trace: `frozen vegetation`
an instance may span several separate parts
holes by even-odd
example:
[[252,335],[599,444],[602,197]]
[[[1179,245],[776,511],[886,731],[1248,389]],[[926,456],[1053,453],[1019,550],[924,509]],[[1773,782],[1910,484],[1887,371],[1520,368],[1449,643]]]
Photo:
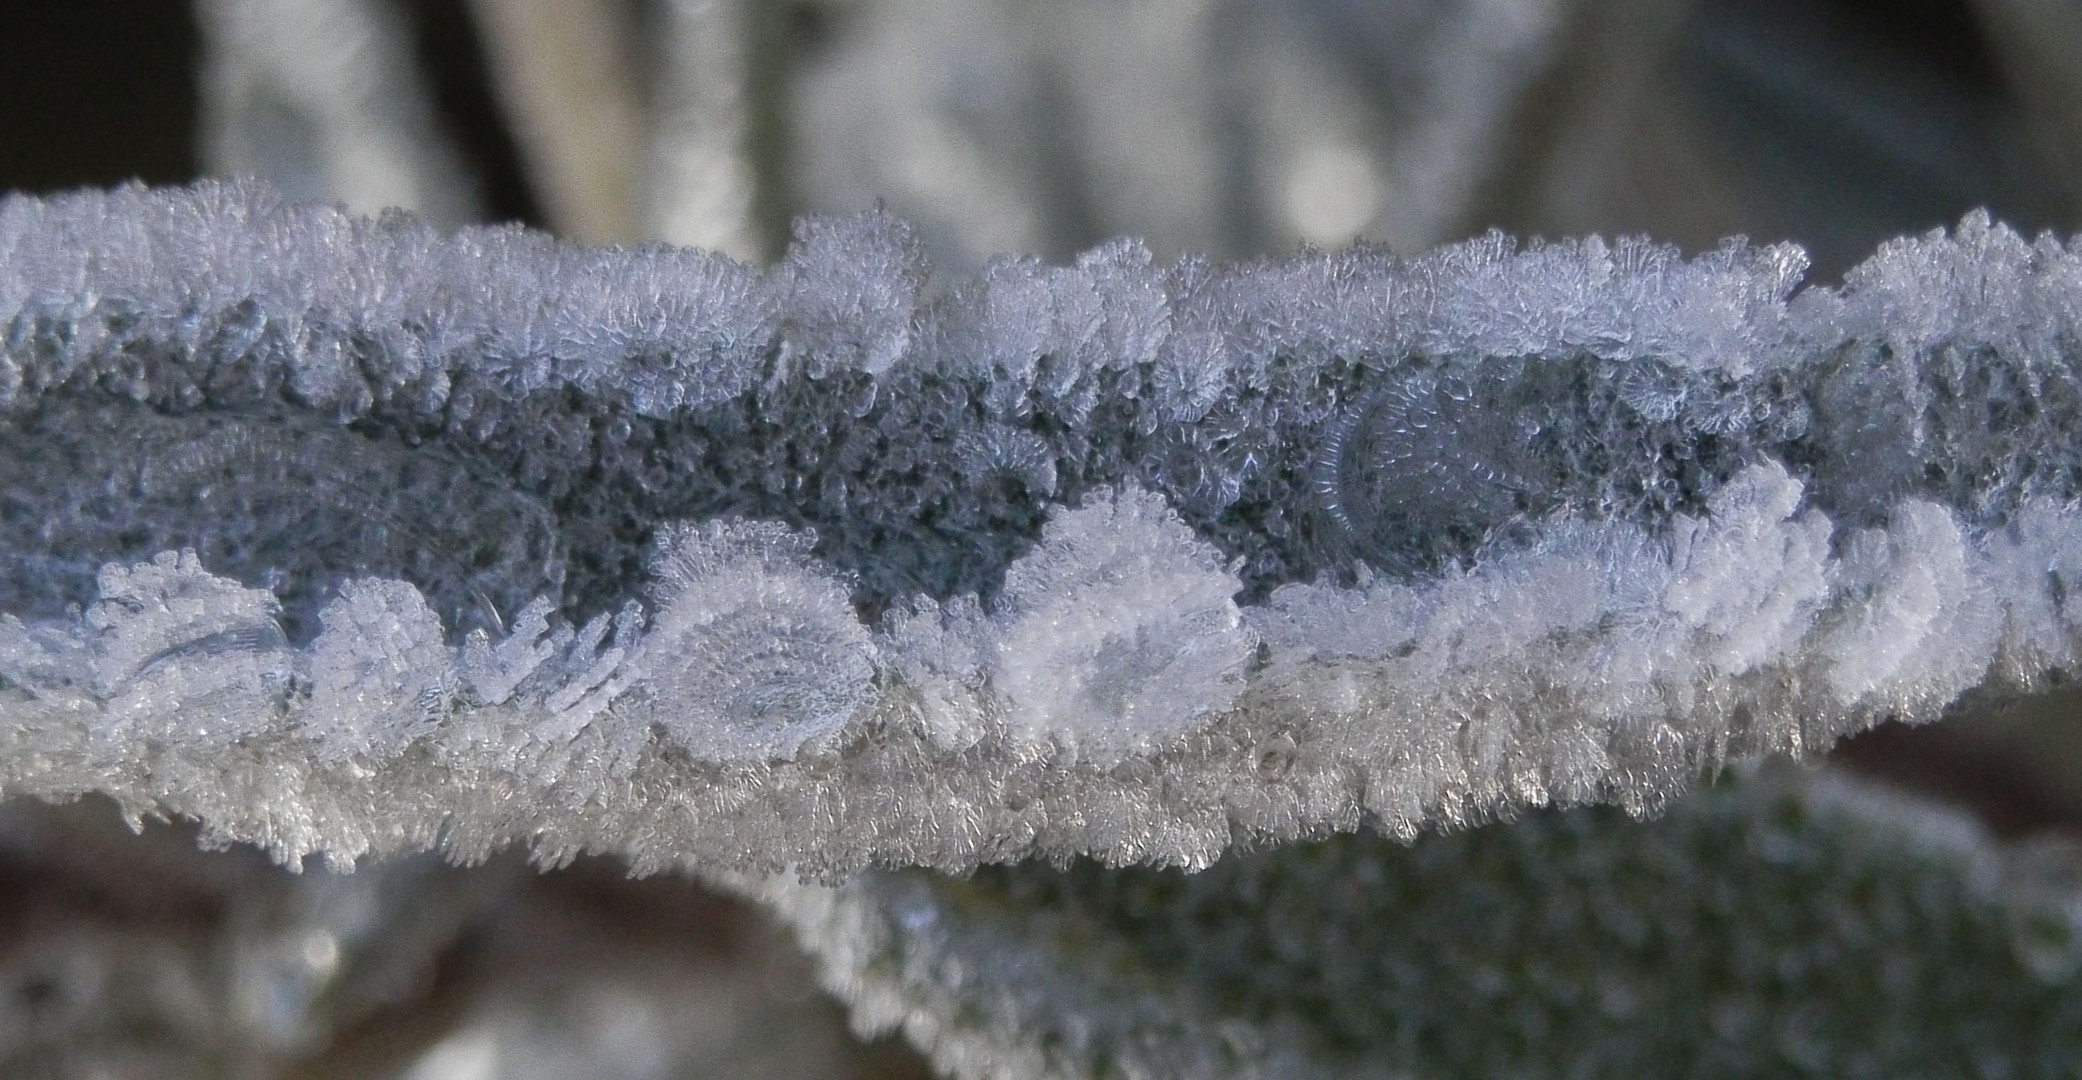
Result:
[[851,1003],[861,1031],[901,1030],[953,1077],[1016,1080],[1045,1077],[1698,1077],[2054,1077],[2072,1074],[2082,1017],[2074,989],[2082,964],[2076,905],[2077,849],[2059,841],[2000,846],[1966,818],[1836,777],[1773,769],[1689,798],[1656,821],[1632,824],[1611,808],[1580,808],[1404,845],[1367,833],[1231,856],[1208,870],[990,867],[961,882],[917,870],[864,875],[834,889],[780,878],[739,886],[774,906],[822,959],[828,983]]
[[1953,231],[1889,243],[1837,287],[1803,286],[1800,249],[1732,243],[1695,258],[1638,239],[1521,246],[1495,235],[1409,259],[1368,247],[1265,263],[1160,265],[1127,240],[1058,266],[1013,257],[938,289],[903,223],[881,215],[801,222],[789,257],[766,271],[685,249],[585,250],[511,228],[440,233],[401,216],[361,220],[245,185],[208,184],[0,203],[0,393],[9,475],[0,482],[0,785],[10,795],[108,794],[135,816],[177,814],[290,862],[439,847],[465,860],[519,842],[552,863],[586,849],[624,854],[640,869],[782,870],[830,880],[874,864],[960,869],[1036,856],[1204,868],[1229,848],[1370,826],[1403,837],[1532,805],[1610,803],[1644,814],[1729,760],[1816,749],[1881,719],[1930,720],[1966,694],[2035,690],[2074,666],[2082,632],[2068,598],[2082,572],[2082,389],[2072,358],[2082,319],[2082,254],[1971,217]]
[[[1970,219],[1869,253],[1879,237],[1989,203],[2015,224],[2076,221],[2075,18],[2027,0],[1977,0],[1938,41],[1901,51],[1930,12],[1791,3],[1606,6],[1558,0],[1161,0],[1126,6],[947,0],[858,2],[199,0],[203,169],[268,181],[0,201],[0,787],[0,1074],[477,1077],[841,1074],[833,1017],[778,984],[772,954],[718,955],[736,905],[656,870],[690,870],[785,921],[865,1034],[897,1030],[954,1077],[2074,1077],[2082,1066],[2082,846],[2027,827],[2074,789],[2082,247]],[[1986,827],[1918,795],[1758,758],[1816,757],[1846,731],[1944,714],[1948,730],[1867,739],[1844,759],[1938,743],[1927,786],[1978,793]],[[1667,241],[1469,242],[1414,255],[1492,224],[1532,235],[1643,230]],[[509,215],[586,244],[655,239],[720,251],[598,249],[468,222]],[[1362,235],[1394,246],[1227,262]],[[1731,231],[1798,238],[1806,248],[1713,242]],[[880,214],[787,220],[884,201]]]

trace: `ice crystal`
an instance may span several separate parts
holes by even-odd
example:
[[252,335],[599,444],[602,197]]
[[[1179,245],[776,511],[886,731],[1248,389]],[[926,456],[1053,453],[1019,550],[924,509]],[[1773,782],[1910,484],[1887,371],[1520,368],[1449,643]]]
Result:
[[724,522],[666,531],[657,568],[659,611],[634,663],[650,694],[647,715],[685,750],[705,760],[778,760],[793,757],[806,741],[836,730],[874,703],[875,650],[867,630],[853,612],[845,585],[807,560],[816,538],[767,523]]
[[1135,749],[1148,750],[1234,703],[1242,689],[1243,668],[1257,647],[1232,598],[1242,587],[1211,547],[1193,536],[1159,498],[1136,488],[1119,494],[1101,489],[1085,508],[1058,516],[1045,528],[1037,548],[1007,568],[993,643],[992,683],[1006,701],[1008,727],[1015,738],[1031,742],[1053,741],[1111,761]]
[[[350,581],[320,615],[325,627],[310,648],[310,701],[302,716],[307,733],[319,742],[323,758],[364,752],[381,758],[394,756],[428,733],[444,712],[455,665],[443,642],[443,626],[417,590],[407,583],[381,578]],[[386,724],[368,724],[371,716],[384,717]]]
[[91,650],[89,687],[96,700],[105,704],[106,718],[96,736],[158,738],[171,743],[235,739],[262,730],[275,718],[278,693],[288,683],[290,655],[274,617],[278,606],[272,593],[206,574],[192,553],[166,553],[134,567],[112,565],[101,571],[98,599],[82,620]]

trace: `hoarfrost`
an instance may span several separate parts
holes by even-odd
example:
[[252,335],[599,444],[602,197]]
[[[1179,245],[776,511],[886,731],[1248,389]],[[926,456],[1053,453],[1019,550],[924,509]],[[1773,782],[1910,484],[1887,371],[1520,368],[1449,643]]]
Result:
[[562,639],[552,634],[549,620],[555,606],[547,597],[538,597],[518,613],[510,630],[495,646],[484,629],[473,630],[464,644],[460,659],[459,675],[478,703],[484,705],[500,705],[511,699],[521,685],[558,653]]
[[1945,509],[1920,501],[1901,506],[1890,528],[1862,530],[1848,539],[1842,570],[1851,600],[1821,644],[1833,689],[1847,699],[1869,694],[1912,701],[1921,696],[1953,696],[1978,682],[1990,664],[2001,633],[2000,615],[1975,579],[1968,539]]
[[[343,585],[340,597],[320,612],[324,628],[310,647],[310,700],[302,715],[307,734],[319,743],[316,753],[324,760],[358,754],[389,758],[429,731],[446,710],[454,662],[443,642],[443,626],[416,588],[403,581],[361,578]],[[370,723],[380,717],[390,722]]]
[[874,703],[875,651],[867,630],[854,613],[843,582],[817,569],[809,557],[816,538],[772,523],[729,521],[666,530],[656,565],[659,611],[631,666],[649,690],[649,707],[644,713],[697,758],[715,761],[786,759],[793,756],[807,741],[834,731]]
[[607,616],[598,616],[576,632],[561,657],[562,676],[541,703],[549,717],[534,728],[538,742],[562,745],[590,724],[595,717],[609,708],[628,687],[634,675],[623,668],[636,646],[643,619],[642,608],[633,601],[623,606],[611,623]]
[[1828,594],[1827,572],[1831,526],[1825,517],[1811,510],[1800,513],[1802,487],[1773,462],[1743,472],[1709,499],[1709,518],[1679,518],[1672,531],[1672,572],[1663,596],[1663,608],[1700,635],[1698,657],[1727,676],[1738,676],[1775,659],[1788,642],[1798,641],[1806,632]]
[[944,750],[963,750],[977,744],[986,734],[986,726],[995,720],[992,695],[986,690],[986,661],[981,647],[986,640],[986,619],[976,596],[967,594],[943,604],[921,596],[891,612],[884,629],[887,660],[903,683],[912,688],[917,697],[918,721],[932,744]]
[[1056,516],[1044,530],[1037,548],[1008,567],[998,613],[991,668],[994,686],[1006,699],[1008,725],[1013,738],[1030,743],[1051,742],[1109,762],[1135,750],[1149,750],[1235,702],[1243,688],[1243,668],[1258,644],[1232,599],[1242,586],[1212,547],[1195,537],[1156,495],[1134,489],[1095,491],[1084,508]]
[[105,567],[99,578],[100,600],[86,611],[83,622],[92,644],[90,688],[106,708],[105,725],[96,734],[107,739],[142,738],[181,742],[239,738],[264,729],[276,716],[275,699],[288,682],[291,658],[275,618],[278,607],[273,594],[207,574],[192,552],[166,552],[143,564]]
[[442,846],[462,858],[521,840],[548,861],[606,849],[636,865],[781,869],[835,879],[867,865],[973,866],[1034,856],[1204,867],[1231,847],[1372,825],[1399,835],[1556,801],[1656,810],[1706,769],[1756,753],[1809,751],[1885,717],[1932,720],[1969,690],[2034,691],[2074,669],[2082,636],[2069,596],[2082,580],[2082,377],[2082,256],[2052,237],[2029,242],[1981,218],[1887,247],[1840,288],[1802,287],[1799,249],[1729,244],[1695,259],[1639,239],[1520,246],[1494,235],[1407,260],[1371,248],[1232,267],[1190,257],[1166,268],[1124,240],[1058,268],[1014,257],[935,292],[908,229],[887,214],[802,222],[790,256],[765,271],[685,250],[589,251],[509,228],[440,235],[399,215],[368,222],[239,184],[0,201],[0,440],[16,466],[0,483],[0,791],[59,797],[101,790],[134,814],[179,813],[287,859]]

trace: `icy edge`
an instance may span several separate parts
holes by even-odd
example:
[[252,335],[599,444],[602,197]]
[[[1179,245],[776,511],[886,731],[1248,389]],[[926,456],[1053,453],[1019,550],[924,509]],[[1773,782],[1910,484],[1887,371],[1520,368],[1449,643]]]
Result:
[[1014,563],[998,610],[919,597],[871,629],[853,614],[841,582],[807,556],[812,539],[774,524],[731,520],[666,531],[648,599],[578,627],[558,623],[546,602],[529,607],[502,641],[477,634],[455,649],[409,583],[359,579],[323,610],[323,632],[305,649],[289,648],[269,619],[273,599],[174,554],[102,573],[102,598],[70,626],[0,619],[0,772],[8,794],[110,794],[133,813],[193,816],[218,840],[258,843],[284,861],[438,847],[464,859],[523,842],[550,861],[593,850],[627,855],[637,867],[789,868],[827,878],[875,864],[958,869],[1034,856],[1206,866],[1241,836],[1262,844],[1370,824],[1403,837],[1529,805],[1611,802],[1648,813],[1721,762],[1771,752],[1798,754],[1882,719],[1926,720],[1978,685],[2030,686],[2040,672],[2073,664],[2082,630],[2050,584],[2082,577],[2082,521],[2072,509],[2036,505],[2000,534],[1976,534],[1931,503],[1901,505],[1891,526],[1837,537],[1780,466],[1760,463],[1718,491],[1707,515],[1655,536],[1633,525],[1555,518],[1532,547],[1428,580],[1286,586],[1262,606],[1237,607],[1235,578],[1152,494],[1128,488],[1055,515],[1039,546]]

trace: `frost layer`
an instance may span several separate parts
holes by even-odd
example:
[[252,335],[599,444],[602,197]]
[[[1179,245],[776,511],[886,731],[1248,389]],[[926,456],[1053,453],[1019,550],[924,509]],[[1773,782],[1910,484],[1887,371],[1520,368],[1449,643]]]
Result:
[[1062,268],[1010,257],[936,294],[908,230],[885,215],[801,222],[789,258],[763,272],[690,250],[581,250],[520,230],[433,231],[400,216],[362,221],[243,185],[0,202],[0,441],[12,463],[0,499],[0,792],[54,796],[101,790],[137,814],[180,813],[288,859],[441,846],[466,858],[520,840],[552,860],[597,848],[636,862],[843,874],[872,863],[961,868],[1036,855],[1205,866],[1239,838],[1268,842],[1370,824],[1402,836],[1524,804],[1611,802],[1646,813],[1726,759],[1817,747],[1882,718],[1930,719],[1971,690],[2030,690],[2075,665],[2082,637],[2067,599],[2080,576],[2082,254],[1970,218],[1955,232],[1889,244],[1838,288],[1800,289],[1801,252],[1733,243],[1695,259],[1640,240],[1519,247],[1496,235],[1408,260],[1372,248],[1241,266],[1157,265],[1131,240],[1104,245]]

